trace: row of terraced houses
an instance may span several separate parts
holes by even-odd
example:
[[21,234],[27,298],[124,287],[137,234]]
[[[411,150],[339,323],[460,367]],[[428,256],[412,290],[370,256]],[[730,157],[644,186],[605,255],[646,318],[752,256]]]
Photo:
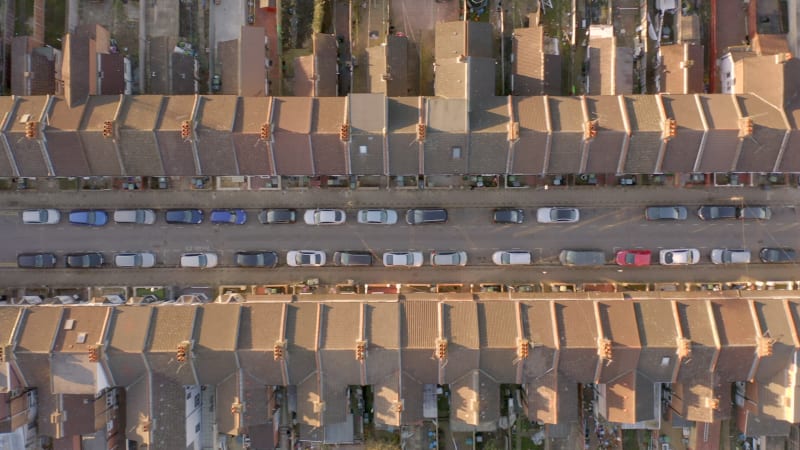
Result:
[[524,411],[531,420],[550,425],[553,437],[580,419],[579,388],[593,383],[598,394],[598,413],[610,422],[657,429],[661,419],[662,393],[668,385],[673,413],[688,421],[711,423],[733,418],[747,435],[787,435],[791,424],[799,422],[797,360],[800,354],[800,297],[782,291],[715,292],[642,293],[626,298],[621,294],[540,296],[468,297],[431,295],[297,298],[290,296],[228,296],[213,303],[106,304],[102,302],[70,305],[8,306],[0,308],[2,362],[0,426],[24,439],[38,434],[62,443],[90,435],[106,448],[124,448],[128,441],[156,449],[198,448],[202,429],[212,429],[223,435],[248,435],[256,448],[272,448],[274,438],[275,391],[291,390],[296,399],[291,406],[302,440],[332,442],[353,436],[353,412],[348,392],[369,385],[375,426],[388,430],[426,420],[425,392],[446,385],[450,393],[450,426],[454,432],[494,431],[501,419],[501,385],[522,387]]

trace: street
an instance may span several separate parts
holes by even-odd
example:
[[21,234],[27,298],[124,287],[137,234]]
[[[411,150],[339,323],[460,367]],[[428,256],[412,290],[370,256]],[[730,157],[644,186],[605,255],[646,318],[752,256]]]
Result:
[[[514,195],[525,202],[526,222],[519,225],[498,225],[491,222],[492,207],[480,205],[481,194],[475,195],[476,207],[449,207],[449,223],[441,225],[409,226],[403,222],[404,209],[415,194],[374,192],[373,201],[354,201],[343,192],[325,194],[341,197],[340,203],[315,205],[347,208],[348,222],[339,226],[309,226],[301,222],[290,225],[261,225],[256,218],[258,209],[250,209],[247,225],[213,225],[207,221],[210,208],[206,208],[206,222],[199,225],[167,225],[160,210],[156,225],[118,225],[113,223],[97,228],[75,226],[66,222],[68,209],[85,206],[87,202],[58,203],[63,215],[60,225],[22,225],[19,215],[21,203],[0,213],[0,233],[10,237],[0,251],[0,279],[4,285],[26,286],[51,285],[140,285],[183,284],[187,285],[288,283],[318,277],[327,285],[353,280],[359,283],[599,282],[607,281],[638,282],[773,280],[795,280],[797,266],[759,264],[757,252],[762,247],[800,247],[800,237],[797,210],[782,199],[771,203],[773,214],[771,221],[702,221],[694,215],[698,201],[680,202],[690,208],[690,217],[684,222],[647,222],[643,216],[643,204],[636,202],[627,207],[620,195],[592,201],[582,190],[559,191],[556,204],[581,206],[581,221],[574,224],[536,224],[535,207],[548,205],[539,198],[524,198],[520,193],[497,193],[496,206],[507,206],[499,195]],[[617,249],[651,248],[655,264],[659,248],[700,248],[701,264],[687,268],[654,266],[639,268],[622,268],[609,264],[601,268],[580,269],[560,267],[557,257],[561,249],[604,249],[609,262]],[[65,252],[102,251],[109,263],[115,252],[154,251],[157,257],[157,269],[127,270],[109,268],[86,270],[61,268]],[[416,250],[425,252],[425,267],[415,269],[383,268],[378,260],[375,267],[352,269],[330,266],[335,250],[370,250],[379,258],[387,250]],[[272,249],[280,254],[280,266],[275,269],[239,269],[232,266],[235,251]],[[394,226],[356,224],[355,211],[360,207],[396,207],[402,218]],[[299,249],[326,250],[329,265],[321,268],[292,268],[285,266],[285,252]],[[59,257],[58,270],[17,270],[15,260],[18,252],[55,252]],[[711,265],[708,254],[712,248],[750,248],[754,264],[725,267]],[[193,251],[214,251],[220,255],[220,267],[203,271],[177,268],[181,253]],[[496,267],[490,260],[494,250],[519,249],[531,251],[534,259],[532,267]],[[429,267],[428,254],[432,250],[466,250],[470,257],[465,268]],[[698,194],[697,190],[672,190],[670,194]],[[422,205],[431,205],[423,193],[416,193]],[[162,204],[144,205],[137,202],[137,207],[165,208]],[[455,198],[464,198],[465,192],[449,192]],[[311,198],[296,192],[297,200]],[[445,199],[448,192],[440,192],[437,197]],[[19,198],[34,200],[36,195]]]

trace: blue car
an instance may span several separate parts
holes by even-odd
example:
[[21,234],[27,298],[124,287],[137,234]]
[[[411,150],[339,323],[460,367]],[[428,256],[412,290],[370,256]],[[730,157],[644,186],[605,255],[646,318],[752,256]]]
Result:
[[211,222],[217,224],[232,224],[241,225],[247,222],[247,213],[242,209],[236,209],[224,210],[219,209],[211,211]]
[[199,209],[172,209],[166,211],[165,216],[166,222],[172,224],[200,224],[203,220],[203,211]]
[[74,210],[69,213],[69,222],[76,225],[93,226],[104,226],[108,221],[108,215],[106,211],[102,210]]

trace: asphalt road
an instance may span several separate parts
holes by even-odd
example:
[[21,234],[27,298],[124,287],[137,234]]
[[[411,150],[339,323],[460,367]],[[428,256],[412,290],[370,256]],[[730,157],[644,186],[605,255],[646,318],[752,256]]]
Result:
[[[156,225],[108,225],[97,229],[67,224],[65,212],[59,225],[22,225],[18,210],[0,211],[0,235],[6,237],[0,251],[0,284],[19,286],[46,285],[194,285],[286,283],[318,277],[327,285],[352,279],[359,283],[504,282],[595,282],[606,281],[639,282],[771,280],[793,280],[797,278],[797,265],[770,265],[758,263],[735,267],[713,266],[708,257],[711,248],[750,248],[755,262],[759,248],[779,246],[800,248],[798,212],[791,206],[775,206],[770,221],[702,221],[692,215],[684,222],[649,222],[644,220],[641,207],[601,208],[581,208],[581,222],[574,224],[536,224],[534,209],[526,209],[526,223],[519,225],[498,225],[491,223],[491,208],[458,208],[449,210],[450,221],[443,225],[410,226],[404,223],[388,226],[356,224],[355,210],[348,210],[348,223],[339,226],[279,225],[262,226],[256,219],[257,210],[249,210],[250,217],[246,225],[167,225],[160,213]],[[701,264],[687,268],[655,266],[640,268],[621,268],[610,264],[601,268],[566,268],[558,265],[557,254],[564,248],[603,249],[610,260],[616,250],[632,248],[660,249],[698,247],[702,255]],[[417,250],[425,252],[425,267],[412,269],[375,267],[353,270],[341,267],[293,268],[285,266],[285,252],[294,249],[326,250],[330,261],[335,250],[371,250],[378,258],[386,250]],[[16,254],[36,251],[49,251],[59,255],[59,267],[63,267],[63,255],[68,252],[101,251],[109,262],[117,251],[154,251],[157,257],[158,268],[137,270],[108,268],[84,270],[78,269],[25,270],[16,268]],[[232,267],[234,252],[242,250],[273,250],[279,252],[281,264],[277,269],[244,269]],[[205,270],[181,269],[177,267],[181,253],[190,251],[214,251],[220,255],[220,268]],[[498,249],[521,249],[533,252],[535,264],[525,267],[496,267],[491,262],[491,254]],[[428,266],[428,254],[432,250],[466,250],[469,255],[468,267],[460,268]]]

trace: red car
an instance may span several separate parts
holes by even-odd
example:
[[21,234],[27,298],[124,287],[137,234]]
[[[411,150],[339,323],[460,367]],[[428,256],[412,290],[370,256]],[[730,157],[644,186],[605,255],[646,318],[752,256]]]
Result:
[[621,250],[616,253],[615,262],[621,266],[646,266],[651,264],[651,250]]

